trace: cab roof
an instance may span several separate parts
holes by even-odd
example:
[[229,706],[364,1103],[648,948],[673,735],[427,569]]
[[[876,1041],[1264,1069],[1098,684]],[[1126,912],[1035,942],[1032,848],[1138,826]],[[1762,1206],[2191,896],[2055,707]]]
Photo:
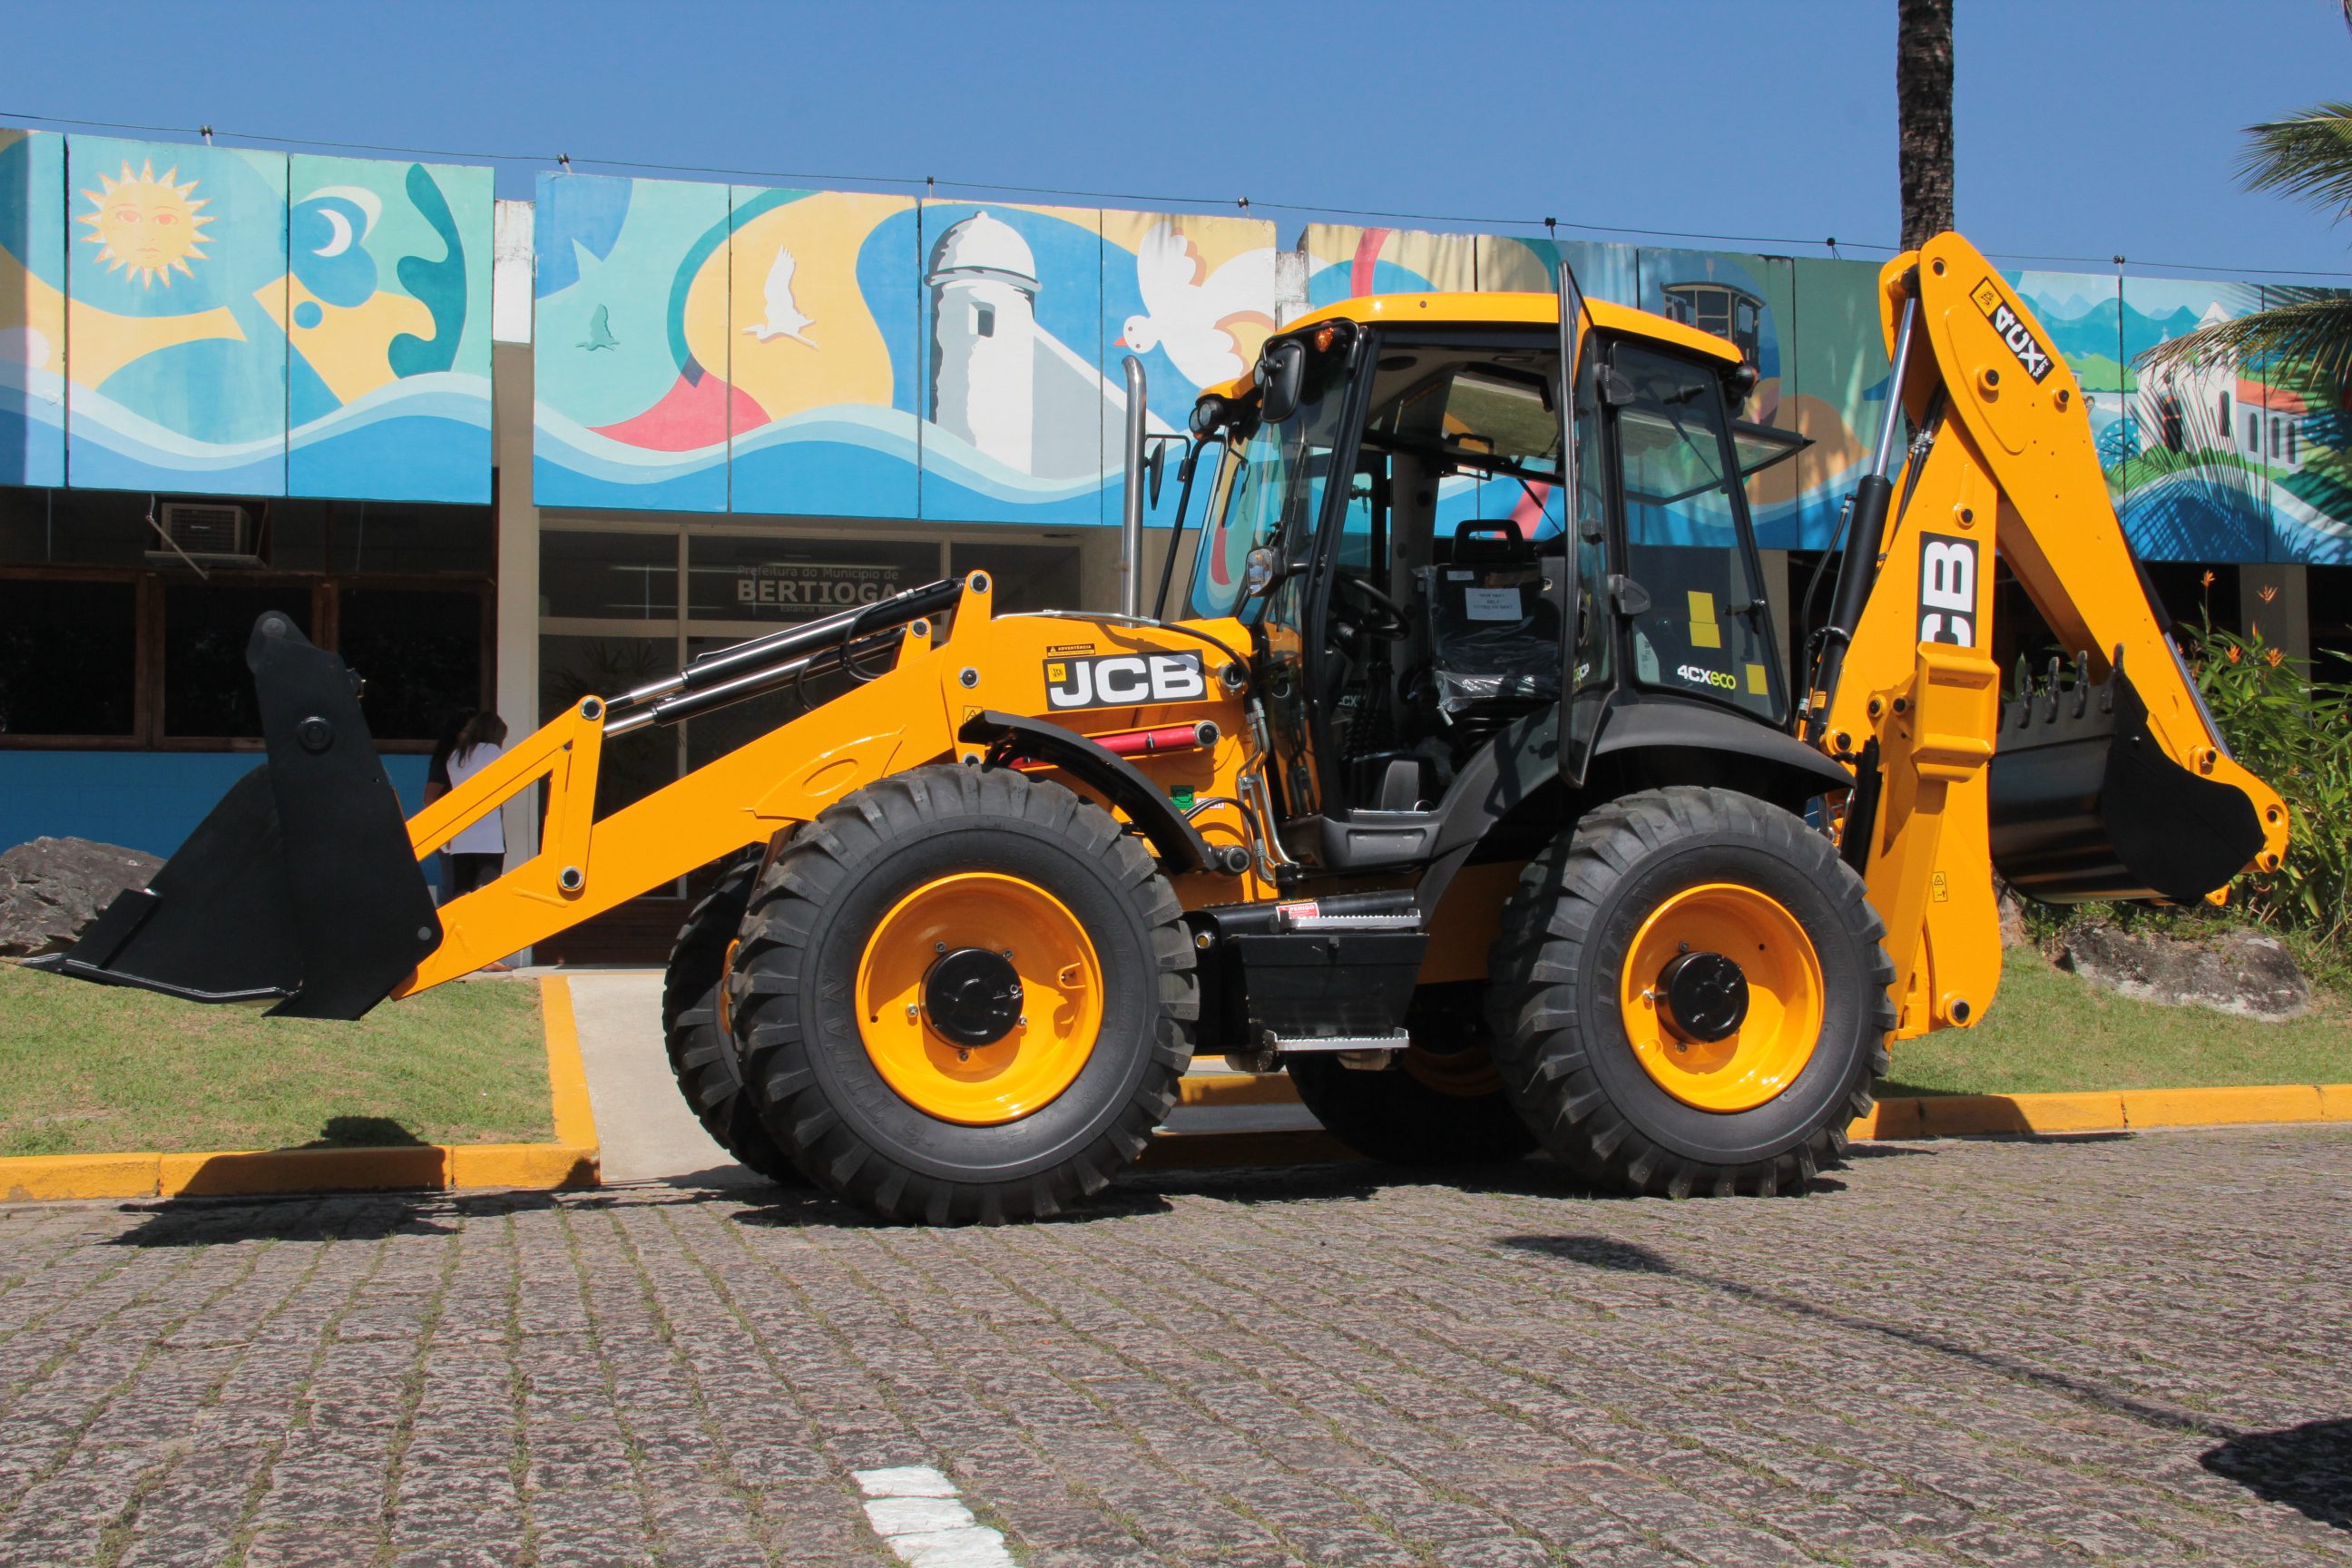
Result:
[[[1559,297],[1553,293],[1446,291],[1355,297],[1320,307],[1287,323],[1276,335],[1284,337],[1328,321],[1343,320],[1371,325],[1558,326]],[[1622,335],[1644,338],[1705,354],[1727,363],[1738,363],[1742,354],[1729,341],[1657,314],[1596,299],[1586,300],[1595,326]],[[1232,398],[1246,395],[1255,384],[1255,368],[1229,384],[1210,390]]]

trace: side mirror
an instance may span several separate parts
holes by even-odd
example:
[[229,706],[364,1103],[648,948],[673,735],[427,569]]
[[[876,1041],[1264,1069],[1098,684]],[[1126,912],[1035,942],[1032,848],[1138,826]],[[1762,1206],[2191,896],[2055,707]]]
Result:
[[1243,588],[1244,595],[1249,597],[1258,596],[1269,591],[1277,575],[1277,555],[1271,547],[1260,546],[1250,550],[1245,557]]
[[1297,412],[1302,394],[1306,360],[1305,343],[1293,340],[1270,346],[1260,361],[1258,370],[1261,387],[1261,417],[1264,422],[1281,423]]
[[1147,490],[1149,504],[1153,509],[1157,508],[1162,489],[1167,443],[1162,441],[1155,444],[1148,463],[1148,480]]

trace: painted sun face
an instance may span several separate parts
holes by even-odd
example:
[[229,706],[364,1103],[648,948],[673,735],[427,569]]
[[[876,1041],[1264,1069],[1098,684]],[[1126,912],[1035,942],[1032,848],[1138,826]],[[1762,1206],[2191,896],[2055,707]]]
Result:
[[173,272],[193,277],[190,259],[205,259],[203,227],[214,220],[198,210],[209,205],[209,198],[189,199],[197,181],[178,184],[176,165],[159,179],[147,161],[135,175],[125,160],[120,181],[100,173],[100,190],[81,192],[93,205],[93,210],[79,216],[93,231],[84,237],[100,247],[99,258],[113,271],[130,270],[147,288],[159,278],[169,289]]

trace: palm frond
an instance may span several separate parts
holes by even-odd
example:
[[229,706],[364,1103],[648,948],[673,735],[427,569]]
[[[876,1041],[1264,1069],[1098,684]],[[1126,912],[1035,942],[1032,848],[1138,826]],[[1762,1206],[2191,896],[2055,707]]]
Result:
[[2246,127],[2249,143],[2239,157],[2239,175],[2250,190],[2274,190],[2341,215],[2352,206],[2352,103],[2325,102],[2288,119]]
[[2352,292],[2299,287],[2265,290],[2287,296],[2284,302],[2229,321],[2213,323],[2164,342],[2137,357],[2135,363],[2145,372],[2200,369],[2217,363],[2241,363],[2263,359],[2285,362],[2298,378],[2305,375],[2332,385],[2352,377]]

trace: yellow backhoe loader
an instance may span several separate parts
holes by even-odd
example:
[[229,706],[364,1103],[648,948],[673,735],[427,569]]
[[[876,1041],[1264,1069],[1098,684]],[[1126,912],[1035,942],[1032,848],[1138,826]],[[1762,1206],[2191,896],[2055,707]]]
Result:
[[[1838,1157],[1897,1040],[1982,1019],[2000,979],[1993,874],[2045,900],[2215,899],[2235,875],[2276,867],[2289,829],[2278,795],[2232,761],[2171,643],[2108,500],[2078,384],[2032,315],[1979,252],[1948,233],[1885,267],[1880,298],[1893,374],[1871,468],[1851,498],[1831,611],[1799,693],[1778,649],[1741,480],[1801,443],[1738,418],[1755,373],[1723,339],[1581,295],[1440,294],[1360,299],[1317,311],[1272,336],[1252,374],[1198,401],[1181,479],[1205,479],[1196,588],[1227,596],[1206,619],[1145,614],[1138,574],[1146,460],[1133,365],[1122,610],[995,614],[984,571],[712,653],[640,689],[584,700],[404,825],[341,661],[265,616],[250,644],[268,752],[144,890],[123,894],[56,968],[83,978],[338,1018],[450,980],[704,866],[724,867],[671,956],[664,1020],[677,1082],[709,1130],[752,1166],[814,1181],[886,1217],[938,1223],[1044,1216],[1086,1198],[1143,1149],[1196,1052],[1294,1077],[1307,1105],[1364,1153],[1409,1162],[1496,1160],[1540,1147],[1585,1181],[1669,1195],[1797,1191]],[[806,710],[654,794],[598,819],[594,786],[606,747],[724,704],[793,690]],[[537,856],[436,911],[417,860],[534,785],[546,803]],[[2005,696],[1992,646],[1998,560],[2072,659]]]

